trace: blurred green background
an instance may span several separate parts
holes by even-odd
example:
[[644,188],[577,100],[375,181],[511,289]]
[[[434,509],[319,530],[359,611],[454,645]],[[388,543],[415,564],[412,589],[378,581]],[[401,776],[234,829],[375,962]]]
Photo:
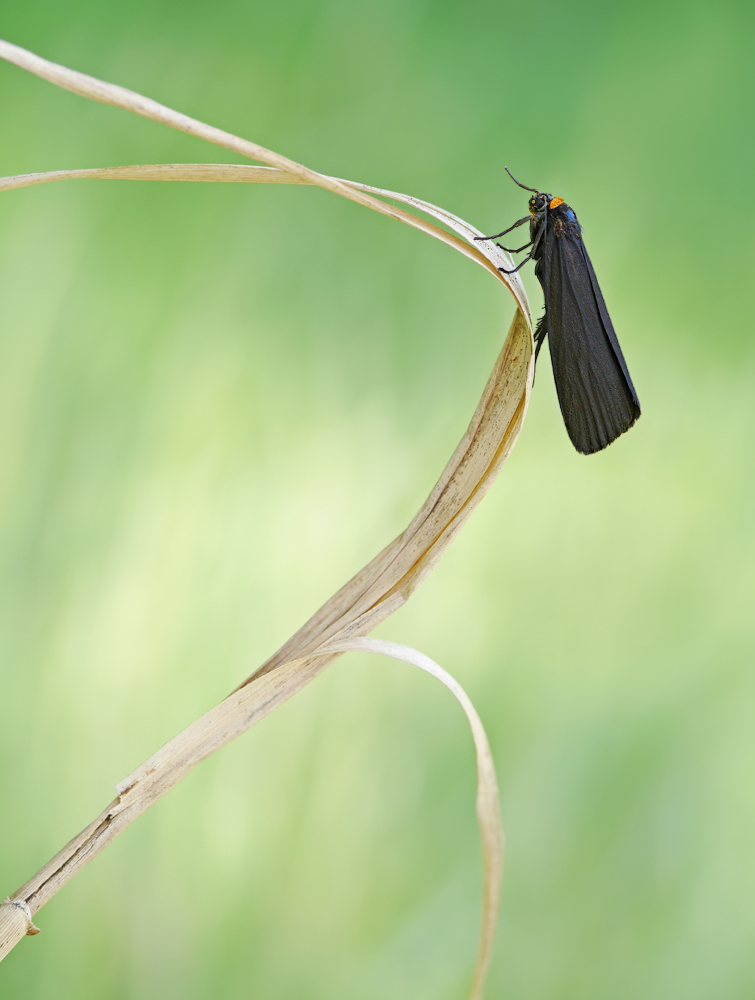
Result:
[[[480,709],[495,751],[507,837],[505,895],[488,996],[561,1000],[733,1000],[755,996],[755,614],[755,343],[752,335],[753,5],[742,3],[474,3],[320,0],[94,3],[2,2],[2,35],[51,59],[125,86],[324,171],[425,197],[490,232],[524,215],[527,200],[502,169],[575,205],[644,409],[640,423],[606,452],[588,459],[574,453],[562,425],[545,355],[520,443],[495,487],[429,580],[377,634],[420,647],[458,677]],[[75,181],[0,195],[0,704],[0,897],[15,890],[111,800],[115,782],[252,672],[341,584],[408,524],[464,431],[514,313],[511,297],[477,266],[419,234],[317,189]],[[471,742],[458,705],[430,679],[397,662],[350,655],[262,724],[202,766],[68,885],[37,917],[42,936],[21,943],[0,968],[0,996],[11,998],[450,1000],[466,996],[476,944],[481,890]],[[0,172],[235,158],[188,137],[64,92],[5,63],[0,65]],[[536,316],[543,300],[531,273],[525,274]]]

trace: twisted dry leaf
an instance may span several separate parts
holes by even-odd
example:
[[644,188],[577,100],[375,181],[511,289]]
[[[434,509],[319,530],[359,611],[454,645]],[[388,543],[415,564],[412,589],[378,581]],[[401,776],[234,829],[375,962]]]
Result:
[[482,997],[486,975],[491,959],[500,895],[503,870],[503,838],[498,791],[492,754],[486,734],[480,718],[467,694],[454,678],[427,656],[412,648],[393,642],[369,638],[357,638],[328,644],[331,651],[359,651],[377,653],[401,660],[414,665],[435,677],[451,691],[463,709],[467,717],[475,744],[478,781],[476,806],[483,854],[484,882],[481,935],[470,1000],[478,1000]]
[[[199,180],[315,184],[427,233],[480,264],[509,288],[517,303],[517,311],[502,350],[470,424],[434,489],[406,530],[325,603],[321,609],[265,663],[220,704],[183,731],[116,787],[119,795],[101,815],[0,906],[0,960],[28,933],[36,933],[31,919],[54,894],[116,836],[199,763],[293,695],[402,604],[431,569],[494,481],[518,437],[528,404],[534,366],[531,321],[526,296],[517,275],[503,275],[497,268],[511,266],[507,256],[492,244],[468,242],[482,233],[454,215],[419,199],[324,175],[250,142],[169,109],[138,94],[57,65],[1,40],[0,56],[66,89],[150,118],[266,164],[262,167],[203,164],[138,166],[36,174],[0,179],[0,190],[65,179]],[[381,199],[386,197],[417,208],[454,231],[450,232]],[[496,894],[493,879],[487,878],[486,909]],[[478,967],[473,996],[481,995],[483,975]],[[481,956],[488,946],[483,935]]]

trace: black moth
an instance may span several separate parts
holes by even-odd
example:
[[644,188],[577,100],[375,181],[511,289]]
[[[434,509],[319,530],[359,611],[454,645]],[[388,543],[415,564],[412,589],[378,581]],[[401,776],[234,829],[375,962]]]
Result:
[[574,212],[562,199],[521,184],[506,170],[519,186],[534,193],[529,202],[529,215],[495,236],[476,239],[496,239],[529,221],[531,242],[514,250],[502,248],[515,254],[530,247],[529,255],[514,271],[531,259],[536,260],[535,273],[543,289],[546,309],[535,330],[536,358],[547,335],[558,399],[566,428],[577,451],[588,454],[602,450],[633,425],[640,415],[640,405],[581,234],[581,227]]

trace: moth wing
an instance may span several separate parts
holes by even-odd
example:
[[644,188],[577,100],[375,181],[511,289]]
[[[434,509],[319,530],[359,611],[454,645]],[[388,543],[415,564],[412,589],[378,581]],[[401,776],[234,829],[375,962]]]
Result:
[[584,244],[580,241],[580,250],[586,264],[595,300],[609,341],[631,391],[633,399],[638,411],[637,416],[640,415],[640,404],[634,387],[609,314],[590,259]]
[[640,406],[591,264],[579,238],[552,226],[547,233],[543,264],[549,346],[558,398],[566,428],[576,449],[585,454],[602,450],[633,425],[640,415]]

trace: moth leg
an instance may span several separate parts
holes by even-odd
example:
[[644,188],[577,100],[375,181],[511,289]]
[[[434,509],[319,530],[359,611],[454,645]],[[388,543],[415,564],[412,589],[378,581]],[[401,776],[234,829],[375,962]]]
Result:
[[535,362],[537,362],[538,355],[547,336],[547,312],[544,312],[537,324],[534,335],[534,339],[536,347],[535,354]]
[[[535,254],[543,238],[546,229],[546,225],[540,225],[532,242],[532,248],[529,254],[517,267],[512,270],[507,270],[504,268],[499,267],[498,270],[507,274],[512,274],[519,270],[529,260],[534,259]],[[513,228],[528,220],[524,219],[517,222]],[[520,249],[526,249],[524,247]]]
[[[535,366],[536,366],[539,353],[547,336],[547,310],[540,318],[537,324],[533,338],[535,343]],[[534,386],[536,375],[536,367],[533,376],[533,386]]]
[[529,254],[520,264],[513,269],[509,270],[499,266],[498,270],[505,274],[511,274],[515,273],[530,260],[533,258]]
[[532,246],[532,241],[531,241],[521,247],[516,249],[508,248],[502,246],[499,244],[495,244],[500,248],[505,251],[512,254],[521,252],[531,246]]
[[539,245],[542,241],[545,231],[545,226],[541,226],[538,230],[535,237],[533,241],[533,246],[530,255],[534,257],[534,255],[537,250]]
[[477,241],[494,240],[510,232],[516,228],[531,220],[532,216],[528,215],[515,223],[507,229],[492,236],[485,236],[475,237],[474,240]]

